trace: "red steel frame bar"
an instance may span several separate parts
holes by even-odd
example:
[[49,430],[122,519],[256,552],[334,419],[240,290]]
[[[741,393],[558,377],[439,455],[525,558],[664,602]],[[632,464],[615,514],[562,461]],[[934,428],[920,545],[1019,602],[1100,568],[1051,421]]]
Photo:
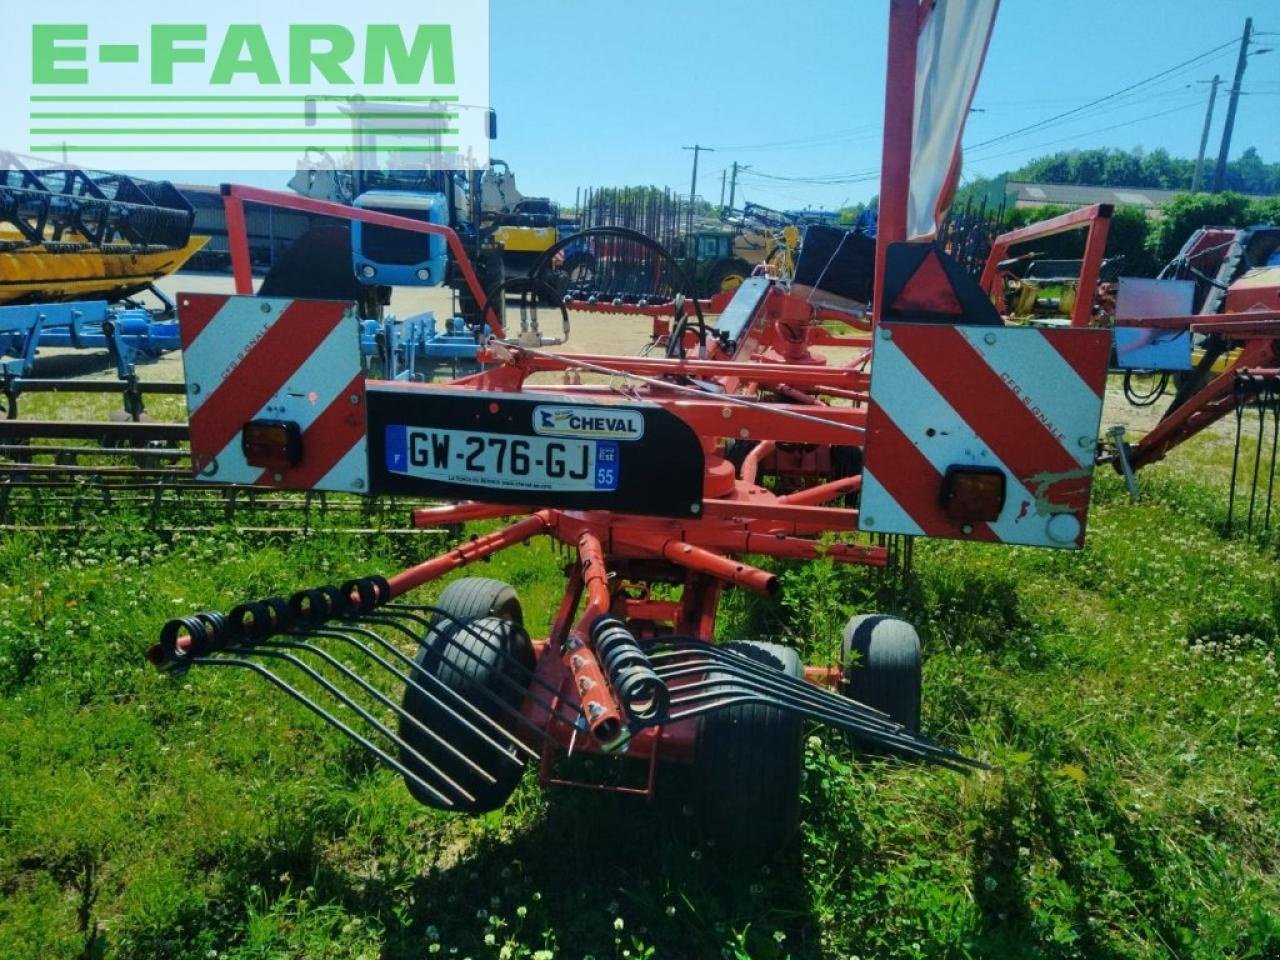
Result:
[[1260,310],[1229,314],[1209,314],[1161,317],[1137,318],[1116,321],[1116,327],[1154,328],[1179,330],[1184,328],[1203,333],[1216,332],[1233,335],[1243,329],[1252,330],[1256,325],[1259,330],[1269,330],[1280,338],[1280,326],[1275,322],[1280,320],[1280,311]]
[[1071,316],[1071,327],[1090,326],[1094,298],[1113,211],[1112,204],[1094,204],[998,236],[995,240],[985,265],[981,280],[981,287],[990,294],[995,294],[998,281],[997,265],[1005,259],[1011,246],[1081,228],[1088,229],[1075,305]]
[[1166,416],[1129,451],[1128,458],[1132,467],[1137,469],[1162,459],[1169,450],[1233,411],[1237,402],[1234,392],[1235,377],[1238,372],[1278,365],[1280,361],[1280,340],[1274,327],[1270,333],[1247,343],[1236,362]]
[[920,26],[930,4],[914,0],[890,0],[885,102],[884,135],[873,291],[873,325],[879,323],[882,316],[885,256],[888,245],[906,240],[907,218],[914,123],[915,79],[918,41]]
[[388,580],[392,596],[396,597],[454,570],[549,531],[552,521],[549,511],[541,510],[503,529],[464,543],[445,553],[401,572]]
[[[236,184],[223,184],[222,191],[227,221],[229,247],[236,292],[243,295],[252,294],[252,274],[243,204],[249,202],[404,230],[410,232],[443,236],[476,303],[483,307],[488,302],[462,243],[455,230],[446,226],[276,191]],[[496,316],[487,320],[496,337],[502,338],[504,334]]]
[[575,368],[584,362],[599,367],[605,367],[622,375],[664,376],[739,377],[761,384],[785,383],[794,386],[824,387],[840,384],[849,389],[865,391],[869,387],[870,375],[851,368],[790,364],[777,362],[755,361],[684,360],[646,357],[616,357],[567,353],[557,354],[540,354],[524,353],[513,347],[508,351],[518,356],[520,365],[530,372],[550,372]]
[[590,631],[595,622],[610,611],[612,601],[608,585],[608,572],[601,543],[593,533],[584,530],[578,537],[579,566],[588,602],[581,616],[570,632],[562,654],[563,663],[570,673],[589,726],[597,741],[606,747],[616,741],[624,731],[622,709],[613,695],[603,669],[591,646]]

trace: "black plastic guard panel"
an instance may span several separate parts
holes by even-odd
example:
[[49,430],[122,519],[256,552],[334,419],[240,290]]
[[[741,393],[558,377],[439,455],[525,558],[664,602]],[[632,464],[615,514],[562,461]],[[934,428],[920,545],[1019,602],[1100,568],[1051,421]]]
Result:
[[676,517],[696,516],[701,510],[704,462],[699,438],[687,424],[660,406],[637,402],[602,403],[566,400],[555,396],[368,384],[368,448],[371,491],[497,503]]

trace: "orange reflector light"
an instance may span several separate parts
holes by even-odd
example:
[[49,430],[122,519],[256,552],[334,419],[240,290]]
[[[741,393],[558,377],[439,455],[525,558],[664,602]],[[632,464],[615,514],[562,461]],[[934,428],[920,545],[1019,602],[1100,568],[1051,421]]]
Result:
[[964,522],[996,520],[1003,509],[1006,492],[1006,478],[1004,472],[998,468],[977,466],[953,465],[946,469],[942,485],[941,500],[944,511],[950,519]]
[[247,423],[242,432],[242,450],[246,461],[250,466],[274,470],[284,470],[295,466],[301,461],[303,452],[301,431],[297,423],[289,421],[265,420],[257,420]]

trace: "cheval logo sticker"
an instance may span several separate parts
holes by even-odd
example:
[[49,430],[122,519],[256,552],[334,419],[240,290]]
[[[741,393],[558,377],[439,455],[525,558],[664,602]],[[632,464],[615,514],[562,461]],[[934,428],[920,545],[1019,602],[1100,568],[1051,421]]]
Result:
[[538,435],[564,437],[622,440],[639,440],[644,434],[644,419],[640,411],[599,407],[592,408],[552,406],[541,405],[533,409],[533,429]]

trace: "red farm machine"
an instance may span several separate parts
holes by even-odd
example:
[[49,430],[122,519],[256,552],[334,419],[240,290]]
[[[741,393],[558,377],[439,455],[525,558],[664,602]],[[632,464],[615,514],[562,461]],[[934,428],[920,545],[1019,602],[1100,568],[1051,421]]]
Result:
[[[797,819],[805,720],[844,730],[861,749],[963,770],[982,765],[920,732],[920,640],[905,620],[869,613],[854,617],[843,632],[844,667],[806,667],[789,646],[716,642],[717,608],[728,590],[776,593],[779,579],[751,559],[765,556],[885,567],[913,536],[1074,549],[1084,541],[1103,399],[1116,336],[1096,324],[1084,295],[1071,321],[1055,327],[1005,324],[989,294],[932,240],[957,172],[957,147],[995,13],[995,0],[927,3],[892,0],[878,238],[826,254],[840,283],[800,286],[759,276],[711,303],[695,299],[678,266],[641,235],[615,231],[604,238],[620,255],[646,251],[645,286],[567,301],[555,309],[635,312],[653,317],[653,348],[641,356],[558,353],[503,327],[508,289],[481,290],[449,226],[240,187],[224,188],[239,295],[179,297],[194,471],[205,482],[412,496],[437,501],[413,514],[419,527],[490,521],[489,530],[396,574],[360,577],[168,621],[148,658],[163,670],[232,666],[261,676],[398,773],[421,803],[472,814],[501,807],[530,763],[544,784],[566,783],[565,753],[608,754],[638,764],[640,786],[612,788],[652,796],[660,763],[690,766],[694,806],[707,830],[739,853],[766,856],[786,840]],[[251,296],[247,249],[233,240],[247,200],[444,238],[486,319],[475,331],[479,372],[438,383],[369,380],[361,369],[356,316],[348,303]],[[563,594],[544,637],[531,637],[515,590],[490,578],[457,578],[430,600],[419,588],[536,536],[554,539],[568,556]],[[1123,453],[1134,464],[1157,457],[1199,418],[1224,415],[1234,372],[1200,387],[1163,430]],[[1210,321],[1244,342],[1249,366],[1276,368],[1274,311]],[[1095,207],[1039,229],[1090,229],[1084,271],[1098,270],[1110,210]],[[1153,339],[1206,322],[1146,308],[1125,333]],[[520,290],[528,297],[556,265],[554,247]]]

